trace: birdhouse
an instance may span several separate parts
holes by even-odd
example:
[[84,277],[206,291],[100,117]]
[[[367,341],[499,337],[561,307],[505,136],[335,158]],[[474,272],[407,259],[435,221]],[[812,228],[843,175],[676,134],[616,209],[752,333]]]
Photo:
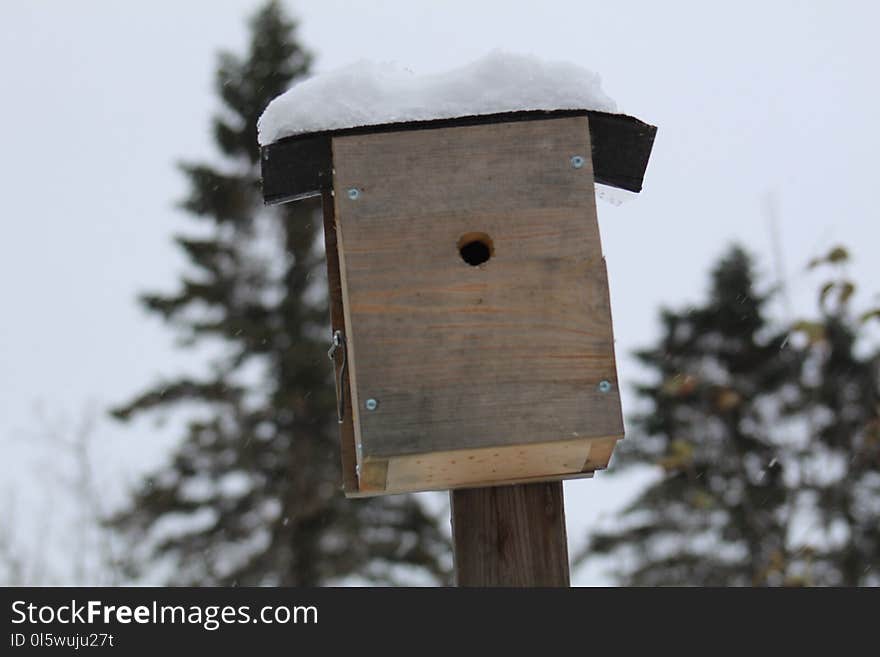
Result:
[[262,148],[263,196],[271,204],[322,195],[332,320],[332,356],[336,370],[345,491],[350,497],[588,477],[608,465],[615,443],[624,436],[605,261],[601,250],[595,195],[595,182],[639,192],[656,129],[631,117],[602,111],[521,111],[517,112],[344,129],[289,137]]

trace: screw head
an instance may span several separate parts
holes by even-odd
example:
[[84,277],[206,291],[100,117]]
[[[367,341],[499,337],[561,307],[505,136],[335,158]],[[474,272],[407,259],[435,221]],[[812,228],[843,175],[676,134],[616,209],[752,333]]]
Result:
[[576,155],[570,158],[571,166],[576,169],[579,169],[583,167],[585,163],[584,156]]
[[377,399],[370,398],[365,401],[365,408],[369,411],[373,411],[377,409],[378,405]]
[[608,393],[612,387],[611,383],[607,380],[601,380],[598,385],[597,388],[600,393]]
[[358,189],[356,188],[349,188],[347,194],[348,192],[348,196],[351,200],[355,200],[359,197],[360,193]]

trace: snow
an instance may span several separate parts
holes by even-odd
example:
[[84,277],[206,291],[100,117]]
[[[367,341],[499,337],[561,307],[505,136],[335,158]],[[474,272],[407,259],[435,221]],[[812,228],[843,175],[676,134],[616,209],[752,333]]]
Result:
[[515,111],[577,109],[616,112],[616,103],[602,91],[600,75],[572,63],[543,61],[537,57],[494,51],[471,64],[444,73],[419,75],[396,64],[361,61],[335,71],[315,76],[295,85],[270,103],[258,121],[259,145],[266,145],[289,136],[307,133],[381,124],[441,119]]
[[597,199],[604,201],[614,206],[619,206],[638,197],[638,193],[607,185],[595,183],[595,195]]

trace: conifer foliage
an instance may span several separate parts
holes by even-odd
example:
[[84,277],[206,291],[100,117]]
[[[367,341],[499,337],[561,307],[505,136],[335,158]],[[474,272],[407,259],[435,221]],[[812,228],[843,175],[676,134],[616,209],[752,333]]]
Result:
[[188,416],[188,427],[169,463],[146,480],[111,523],[132,542],[132,576],[161,567],[173,584],[267,584],[308,586],[343,581],[347,577],[390,583],[418,576],[420,581],[448,581],[449,547],[436,519],[411,496],[346,501],[340,490],[339,458],[332,369],[327,357],[329,322],[324,280],[320,209],[312,200],[267,209],[261,203],[256,121],[269,101],[307,73],[312,58],[296,40],[296,24],[272,1],[251,18],[249,49],[244,57],[222,53],[215,83],[223,107],[212,124],[222,163],[181,165],[191,189],[181,205],[199,224],[188,234],[175,237],[189,264],[176,293],[144,295],[143,305],[178,330],[185,345],[219,347],[222,355],[209,363],[209,373],[163,380],[113,412],[122,421],[137,415],[178,409]]
[[[838,275],[822,286],[820,318],[787,326],[769,317],[768,296],[757,292],[749,256],[739,247],[731,249],[713,271],[709,298],[704,305],[680,312],[662,311],[662,335],[657,345],[636,354],[655,380],[636,388],[645,411],[630,418],[630,436],[622,443],[611,472],[649,464],[661,475],[622,512],[614,527],[595,534],[580,560],[590,555],[616,555],[623,583],[639,585],[762,585],[823,584],[854,585],[880,582],[880,351],[859,345],[859,337],[877,312],[854,316],[848,306],[855,284]],[[835,249],[812,266],[839,267],[846,259],[846,250]]]

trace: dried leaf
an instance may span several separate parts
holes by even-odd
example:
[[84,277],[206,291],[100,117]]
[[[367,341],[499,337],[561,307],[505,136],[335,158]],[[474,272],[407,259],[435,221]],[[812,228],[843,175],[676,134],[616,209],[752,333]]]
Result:
[[730,388],[725,387],[718,390],[715,398],[715,402],[717,410],[723,413],[728,412],[738,407],[742,401],[741,395],[736,391]]
[[662,392],[667,395],[672,397],[677,396],[686,396],[692,394],[696,388],[698,381],[695,376],[688,374],[678,374],[664,382],[662,386]]
[[819,298],[819,303],[823,308],[828,294],[835,286],[835,282],[826,282],[822,287],[820,291]]
[[864,313],[860,316],[860,322],[864,323],[874,318],[880,320],[880,308],[876,308],[868,311]]
[[836,263],[845,262],[849,260],[849,254],[847,249],[841,246],[836,246],[838,247],[833,248],[826,257],[826,260],[830,263]]
[[709,509],[715,505],[715,500],[713,496],[706,492],[698,489],[691,497],[691,504],[696,508],[703,510]]
[[802,333],[807,337],[809,344],[813,345],[824,340],[825,336],[825,328],[823,324],[816,322],[802,320],[795,323],[792,327],[792,331]]
[[694,449],[692,444],[682,439],[675,439],[669,445],[667,455],[658,460],[658,464],[667,471],[678,470],[688,467],[692,463],[694,454]]
[[849,300],[855,290],[855,285],[849,281],[845,281],[840,284],[839,303],[844,306]]
[[825,263],[836,264],[848,261],[849,259],[849,252],[844,246],[836,246],[829,251],[827,255],[821,257],[817,257],[810,260],[807,265],[807,269],[813,269],[818,266]]

